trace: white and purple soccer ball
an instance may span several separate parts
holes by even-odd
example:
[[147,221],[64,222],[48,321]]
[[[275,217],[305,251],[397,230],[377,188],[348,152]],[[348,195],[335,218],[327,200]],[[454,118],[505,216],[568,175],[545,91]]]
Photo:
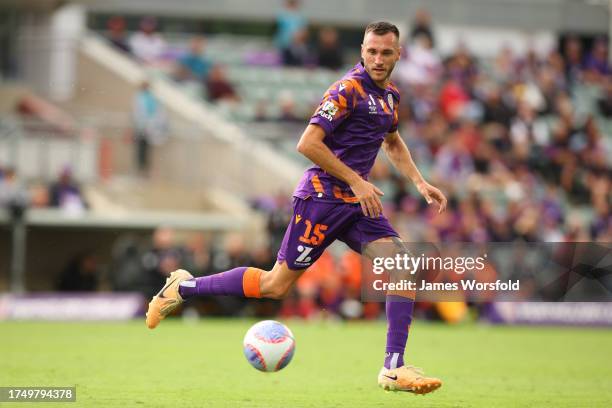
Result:
[[288,327],[279,322],[271,320],[267,320],[256,323],[248,330],[244,338],[243,347],[244,354],[248,362],[255,368],[261,371],[268,372],[273,372],[281,370],[288,365],[294,355],[295,347],[295,342],[293,334]]

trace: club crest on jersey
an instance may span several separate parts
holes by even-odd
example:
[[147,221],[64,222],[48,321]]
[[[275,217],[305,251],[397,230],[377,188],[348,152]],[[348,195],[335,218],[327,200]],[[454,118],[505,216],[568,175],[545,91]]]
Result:
[[333,118],[338,111],[338,107],[332,102],[330,101],[326,101],[321,108],[319,112],[319,115],[325,118],[331,122]]
[[393,98],[392,94],[388,94],[388,104],[391,110],[393,110],[394,106]]

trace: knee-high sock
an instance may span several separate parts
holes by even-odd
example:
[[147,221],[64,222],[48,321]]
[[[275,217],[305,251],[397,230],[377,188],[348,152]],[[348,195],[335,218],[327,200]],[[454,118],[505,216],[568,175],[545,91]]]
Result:
[[400,367],[404,365],[403,357],[407,340],[409,329],[412,319],[414,304],[413,299],[395,295],[388,295],[386,299],[386,315],[388,324],[386,350],[386,355],[384,364],[386,368],[390,369]]
[[184,300],[194,296],[221,295],[260,298],[260,278],[263,270],[257,268],[243,267],[239,267],[228,271],[208,276],[200,277],[181,282],[179,286],[179,293]]

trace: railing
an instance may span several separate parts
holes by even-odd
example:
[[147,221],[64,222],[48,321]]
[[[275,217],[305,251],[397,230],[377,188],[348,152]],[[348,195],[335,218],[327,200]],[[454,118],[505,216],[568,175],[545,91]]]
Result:
[[[217,189],[231,192],[243,197],[265,193],[268,184],[260,179],[270,176],[268,172],[251,165],[255,151],[244,148],[238,150],[229,142],[206,136],[199,127],[177,119],[171,120],[167,138],[161,144],[151,146],[150,169],[144,174],[138,170],[136,155],[136,143],[129,115],[121,113],[82,112],[78,114],[78,122],[70,129],[61,129],[45,123],[13,116],[0,116],[0,166],[13,167],[24,181],[34,181],[49,182],[56,179],[61,172],[69,167],[74,178],[83,183],[101,183],[118,178],[141,177],[148,181],[168,184],[200,190],[206,189],[210,190]],[[287,183],[287,189],[292,189],[292,185]]]
[[95,137],[95,133],[87,128],[61,129],[55,128],[41,121],[3,116],[0,119],[0,165],[14,168],[19,176],[26,180],[33,180],[50,181],[68,167],[81,181],[92,182],[98,180],[98,155],[100,138]]

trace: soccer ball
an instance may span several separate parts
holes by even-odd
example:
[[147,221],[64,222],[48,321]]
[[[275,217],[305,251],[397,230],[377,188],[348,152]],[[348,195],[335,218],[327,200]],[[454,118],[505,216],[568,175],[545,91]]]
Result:
[[288,365],[294,355],[295,347],[295,342],[293,334],[288,327],[276,321],[270,320],[266,320],[255,324],[248,330],[244,338],[243,345],[244,354],[248,362],[255,368],[261,371],[268,372],[273,372],[281,370]]

